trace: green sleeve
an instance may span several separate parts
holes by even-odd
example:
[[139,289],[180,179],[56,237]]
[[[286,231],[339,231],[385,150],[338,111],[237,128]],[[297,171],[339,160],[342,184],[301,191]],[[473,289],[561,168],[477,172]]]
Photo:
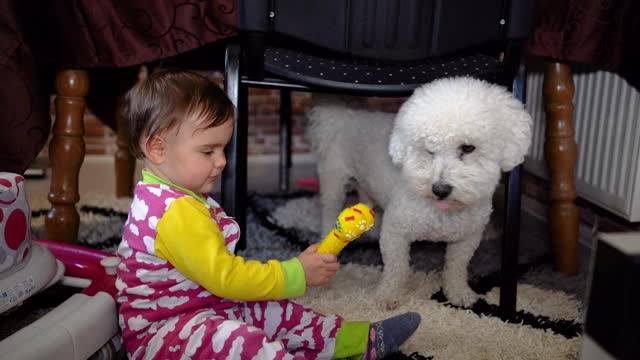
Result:
[[306,283],[304,270],[298,258],[292,258],[292,259],[285,261],[281,263],[284,274],[285,280],[285,298],[292,298],[300,296],[304,294],[306,287]]

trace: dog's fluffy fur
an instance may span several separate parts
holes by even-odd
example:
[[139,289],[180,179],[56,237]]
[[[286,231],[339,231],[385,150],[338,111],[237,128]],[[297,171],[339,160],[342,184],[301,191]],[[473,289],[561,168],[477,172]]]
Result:
[[410,273],[409,259],[410,243],[416,240],[444,241],[447,245],[443,277],[443,289],[450,302],[461,305],[471,305],[478,299],[467,283],[467,267],[479,243],[492,211],[492,197],[503,171],[508,171],[523,161],[531,140],[531,118],[519,101],[504,88],[471,78],[447,78],[423,85],[403,104],[395,118],[393,114],[351,110],[340,104],[316,105],[310,112],[310,134],[318,162],[322,210],[323,231],[329,231],[345,204],[345,186],[354,179],[362,202],[384,208],[380,233],[380,246],[384,264],[383,276],[377,294],[389,308],[396,307],[401,298],[403,281]]

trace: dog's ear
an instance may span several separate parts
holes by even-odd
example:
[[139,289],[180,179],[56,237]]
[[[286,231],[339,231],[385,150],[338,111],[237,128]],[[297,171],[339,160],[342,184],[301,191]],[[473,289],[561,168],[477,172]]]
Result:
[[409,114],[415,106],[415,96],[411,96],[401,105],[393,121],[393,127],[390,135],[388,151],[393,164],[396,166],[401,167],[405,160],[407,152],[407,146],[408,135],[405,130],[408,125]]
[[399,166],[403,163],[406,151],[405,145],[403,142],[404,137],[400,129],[395,124],[390,135],[389,146],[389,154],[394,165]]
[[507,172],[523,162],[530,146],[532,134],[532,119],[529,113],[518,99],[510,95],[505,105],[500,107],[499,114],[500,112],[502,126],[497,130],[503,133],[498,138],[503,139],[504,145],[500,162],[500,166],[503,171]]

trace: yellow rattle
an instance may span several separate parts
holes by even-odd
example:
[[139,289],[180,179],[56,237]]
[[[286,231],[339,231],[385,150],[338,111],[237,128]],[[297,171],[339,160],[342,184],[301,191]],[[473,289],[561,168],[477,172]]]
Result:
[[330,253],[336,255],[349,243],[359,237],[373,226],[375,215],[373,211],[365,204],[359,203],[342,211],[339,215],[334,228],[324,239],[320,244],[317,250],[320,253]]

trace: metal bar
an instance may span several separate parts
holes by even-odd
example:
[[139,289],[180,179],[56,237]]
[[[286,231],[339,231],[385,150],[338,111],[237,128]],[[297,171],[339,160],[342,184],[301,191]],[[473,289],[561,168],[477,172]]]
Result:
[[[507,183],[505,195],[505,211],[501,266],[501,280],[500,301],[499,305],[501,314],[504,318],[516,312],[519,242],[520,232],[521,198],[521,177],[522,165],[518,165],[507,174]],[[514,96],[524,103],[526,88],[526,67],[521,63],[514,78],[512,87]]]
[[289,173],[291,166],[291,121],[291,109],[291,91],[287,89],[282,89],[280,92],[280,143],[279,166],[279,187],[280,191],[285,192],[289,190]]
[[236,43],[228,45],[225,56],[225,87],[227,95],[236,107],[234,132],[231,141],[225,150],[227,161],[227,165],[222,177],[222,206],[227,214],[235,218],[239,225],[242,236],[240,238],[237,245],[238,250],[246,248],[246,213],[247,203],[246,199],[247,191],[247,131],[248,126],[247,107],[247,88],[240,82],[240,46]]

